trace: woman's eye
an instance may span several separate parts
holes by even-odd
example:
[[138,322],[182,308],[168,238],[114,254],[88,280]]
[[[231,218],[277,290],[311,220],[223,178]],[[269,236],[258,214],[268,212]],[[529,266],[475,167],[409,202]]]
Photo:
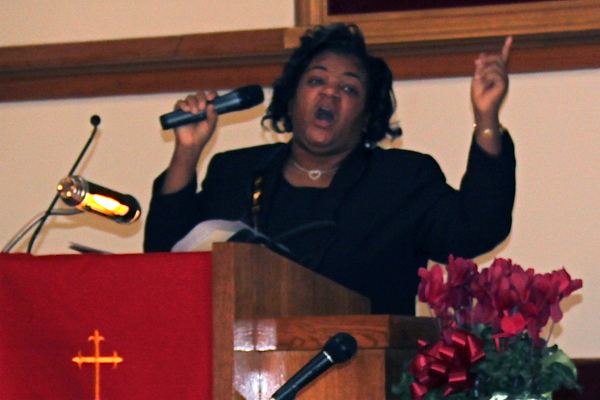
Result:
[[317,77],[313,77],[308,79],[308,84],[311,85],[320,85],[324,83],[324,80],[321,78]]
[[347,93],[353,95],[355,95],[359,93],[359,91],[356,87],[348,85],[345,85],[341,88]]

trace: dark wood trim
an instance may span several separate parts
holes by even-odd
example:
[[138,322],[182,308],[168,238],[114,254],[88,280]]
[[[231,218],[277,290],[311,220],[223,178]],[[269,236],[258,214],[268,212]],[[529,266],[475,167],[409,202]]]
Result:
[[0,101],[10,101],[135,94],[143,94],[193,90],[207,88],[231,88],[251,82],[268,86],[279,72],[289,52],[284,45],[284,29],[272,29],[136,39],[10,47],[0,48]]
[[327,24],[334,22],[353,22],[359,24],[373,43],[443,40],[451,39],[514,35],[524,35],[572,32],[600,29],[600,0],[564,0],[449,8],[440,8],[425,10],[334,15],[328,15],[328,0],[295,0],[297,26]]
[[[0,102],[16,101],[193,91],[206,88],[227,89],[254,83],[269,87],[280,72],[303,28],[274,29],[90,42],[8,47],[0,48]],[[387,42],[371,39],[367,35],[372,51],[388,61],[396,79],[412,79],[442,77],[467,76],[472,73],[472,62],[478,52],[498,49],[502,42],[502,37],[490,37],[407,42],[395,39]],[[600,30],[540,35],[517,35],[511,60],[510,72],[557,71],[600,67]]]
[[90,66],[98,69],[122,65],[136,69],[147,66],[152,68],[185,62],[196,62],[202,64],[218,63],[223,60],[250,57],[271,56],[283,50],[285,29],[273,29],[197,34],[189,35],[87,42],[7,47],[1,48],[0,70],[17,70],[58,69],[71,66]]
[[[473,72],[473,61],[481,51],[499,51],[505,38],[498,37],[474,40],[436,42],[413,45],[398,44],[394,45],[372,45],[372,52],[384,58],[388,63],[393,72],[395,79],[413,79],[445,77],[470,76]],[[600,68],[600,32],[585,32],[585,38],[566,35],[558,36],[546,36],[542,38],[538,36],[517,36],[511,52],[511,57],[509,61],[509,73],[520,73],[557,71]]]

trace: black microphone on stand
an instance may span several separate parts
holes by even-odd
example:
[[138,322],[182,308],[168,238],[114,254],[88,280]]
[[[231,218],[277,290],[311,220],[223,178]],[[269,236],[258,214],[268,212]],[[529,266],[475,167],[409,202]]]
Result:
[[324,346],[322,351],[319,353],[293,376],[272,395],[270,399],[279,400],[293,400],[299,391],[308,384],[318,377],[335,364],[347,362],[356,354],[357,348],[357,343],[354,337],[347,333],[341,332],[331,337]]
[[[222,96],[217,97],[207,103],[213,105],[217,114],[222,114],[230,112],[244,110],[256,106],[264,101],[264,95],[261,85],[249,85],[234,90]],[[205,109],[196,114],[184,111],[180,109],[160,116],[161,129],[166,130],[179,127],[185,125],[196,123],[206,119],[207,115]]]
[[[87,150],[91,144],[96,134],[98,129],[97,129],[101,121],[99,116],[93,115],[90,119],[90,123],[92,124],[93,128],[92,132],[89,138],[72,167],[67,176],[71,176],[77,167]],[[36,229],[32,235],[28,244],[27,253],[31,253],[35,240],[40,232],[43,226],[47,219],[51,214],[54,207],[60,196],[60,193],[57,193],[45,213],[40,219]]]

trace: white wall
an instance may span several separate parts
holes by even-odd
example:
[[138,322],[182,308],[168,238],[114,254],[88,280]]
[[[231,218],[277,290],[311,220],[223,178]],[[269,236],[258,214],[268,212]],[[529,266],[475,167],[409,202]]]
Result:
[[201,0],[179,0],[175,2],[160,0],[146,0],[139,2],[128,0],[105,0],[100,2],[63,0],[54,1],[34,0],[3,0],[0,4],[0,46],[116,39],[123,38],[146,37],[225,31],[285,27],[293,26],[293,0],[221,0],[217,1]]
[[[584,288],[570,299],[564,321],[556,331],[558,344],[573,357],[600,357],[596,336],[600,329],[598,313],[600,279],[598,241],[600,237],[600,175],[598,166],[600,119],[600,70],[512,75],[510,91],[501,120],[510,130],[516,143],[518,164],[518,183],[514,227],[510,238],[494,252],[478,259],[482,266],[488,264],[494,256],[509,258],[525,267],[532,267],[541,272],[566,267],[573,277],[584,279]],[[127,96],[69,100],[0,103],[0,145],[2,160],[0,203],[0,242],[3,246],[29,219],[46,208],[54,195],[55,183],[67,173],[91,131],[90,116],[97,113],[102,119],[99,135],[78,171],[90,181],[134,195],[147,211],[152,180],[168,163],[173,144],[171,134],[160,130],[158,116],[169,111],[181,93],[145,96]],[[136,2],[110,0],[98,4],[61,1],[49,3],[36,0],[2,1],[0,46],[60,42],[289,26],[293,25],[293,5],[291,0],[219,1],[177,2],[178,8],[158,1]],[[452,185],[457,186],[464,169],[470,138],[472,121],[468,96],[469,78],[395,82],[399,108],[397,114],[406,135],[393,145],[433,154],[440,163]],[[68,248],[70,241],[116,252],[141,252],[143,220],[132,225],[119,225],[101,218],[87,214],[71,217],[55,217],[46,225],[36,245],[34,254],[73,253]],[[247,111],[223,116],[211,152],[277,140],[276,136],[260,130],[259,120],[265,110],[263,106]],[[26,247],[26,239],[15,250],[23,252]],[[201,174],[206,165],[206,158],[200,167]]]

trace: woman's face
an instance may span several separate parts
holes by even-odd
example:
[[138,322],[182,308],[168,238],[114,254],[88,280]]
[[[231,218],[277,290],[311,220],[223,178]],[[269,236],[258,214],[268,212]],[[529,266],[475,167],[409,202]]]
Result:
[[313,155],[333,155],[351,151],[357,145],[361,142],[361,135],[367,121],[367,113],[365,109],[367,86],[367,77],[358,59],[352,56],[340,55],[334,53],[326,52],[316,56],[308,66],[301,78],[295,96],[290,105],[291,115],[294,129],[293,136],[294,143]]

